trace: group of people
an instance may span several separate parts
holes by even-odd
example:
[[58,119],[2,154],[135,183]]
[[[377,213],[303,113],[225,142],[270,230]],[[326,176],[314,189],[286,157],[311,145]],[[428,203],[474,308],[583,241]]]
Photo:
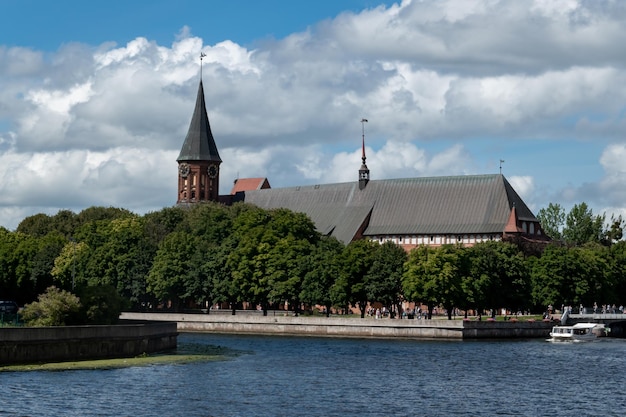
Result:
[[[370,307],[367,311],[367,315],[376,319],[386,318],[389,317],[394,318],[395,313],[390,312],[387,308],[383,306],[382,308],[376,308]],[[412,318],[419,319],[426,318],[426,312],[421,310],[421,308],[416,306],[413,310],[404,310],[402,314],[403,318],[409,318],[409,314]]]
[[375,319],[380,319],[384,317],[388,317],[389,316],[389,312],[387,308],[383,306],[382,308],[376,308],[370,307],[367,311],[367,315],[373,317],[377,318]]
[[[582,303],[580,304],[577,312],[575,313],[582,314],[624,314],[624,306],[620,305],[618,308],[614,303],[613,305],[607,304],[599,306],[595,301],[592,308],[585,308]],[[548,305],[547,310],[544,314],[544,319],[551,319],[554,311],[552,305]],[[561,314],[566,311],[570,314],[574,312],[572,306],[561,305]]]
[[[622,304],[617,308],[615,304],[611,305],[607,304],[606,305],[598,306],[596,302],[594,302],[593,307],[593,313],[598,314],[624,314],[624,308]],[[580,306],[580,313],[583,313],[585,310],[582,304]]]

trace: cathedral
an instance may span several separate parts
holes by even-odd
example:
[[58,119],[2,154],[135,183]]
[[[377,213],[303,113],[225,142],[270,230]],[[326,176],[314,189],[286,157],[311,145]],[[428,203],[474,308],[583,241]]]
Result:
[[408,250],[421,245],[463,244],[469,246],[479,242],[512,238],[535,242],[549,240],[542,230],[538,220],[502,174],[407,178],[372,181],[367,167],[363,135],[361,164],[353,182],[279,188],[272,188],[266,178],[244,178],[236,180],[230,195],[219,195],[220,166],[222,162],[212,133],[206,108],[202,81],[200,81],[195,107],[188,132],[178,158],[178,191],[177,204],[184,205],[213,201],[227,204],[246,202],[265,209],[284,208],[307,214],[321,234],[335,237],[346,244],[356,239],[368,239],[380,242],[391,241]]

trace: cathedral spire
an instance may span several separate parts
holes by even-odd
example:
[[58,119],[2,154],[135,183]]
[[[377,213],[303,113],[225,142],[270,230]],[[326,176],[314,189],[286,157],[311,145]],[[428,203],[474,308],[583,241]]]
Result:
[[177,160],[179,167],[178,190],[178,203],[187,203],[219,200],[219,172],[221,161],[217,147],[211,131],[205,101],[202,78],[200,80],[195,107],[186,137]]
[[370,177],[370,173],[368,168],[366,164],[366,158],[364,140],[364,124],[368,122],[368,120],[364,118],[361,119],[362,129],[362,164],[359,170],[359,189],[362,190],[366,187],[369,181]]
[[209,161],[220,162],[222,161],[220,157],[212,134],[206,109],[202,79],[200,80],[195,107],[193,115],[190,124],[189,129],[179,155],[176,161]]

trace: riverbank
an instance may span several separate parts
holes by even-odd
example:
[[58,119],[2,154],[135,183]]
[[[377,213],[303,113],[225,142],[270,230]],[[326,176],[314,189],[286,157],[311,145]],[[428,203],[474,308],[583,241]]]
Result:
[[540,321],[489,321],[453,320],[410,320],[361,318],[324,317],[264,316],[256,314],[239,314],[235,315],[213,314],[154,313],[123,312],[120,318],[124,320],[176,322],[178,332],[200,332],[246,334],[300,336],[333,337],[384,338],[419,339],[450,339],[454,340],[479,339],[538,338],[548,336],[553,324]]

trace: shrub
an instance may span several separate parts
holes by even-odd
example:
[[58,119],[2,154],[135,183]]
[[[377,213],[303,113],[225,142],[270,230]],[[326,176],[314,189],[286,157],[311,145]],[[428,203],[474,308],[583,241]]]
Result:
[[38,296],[38,301],[28,304],[23,308],[22,317],[27,326],[58,326],[78,324],[81,305],[79,298],[72,293],[59,289],[54,286],[50,286],[46,292]]

